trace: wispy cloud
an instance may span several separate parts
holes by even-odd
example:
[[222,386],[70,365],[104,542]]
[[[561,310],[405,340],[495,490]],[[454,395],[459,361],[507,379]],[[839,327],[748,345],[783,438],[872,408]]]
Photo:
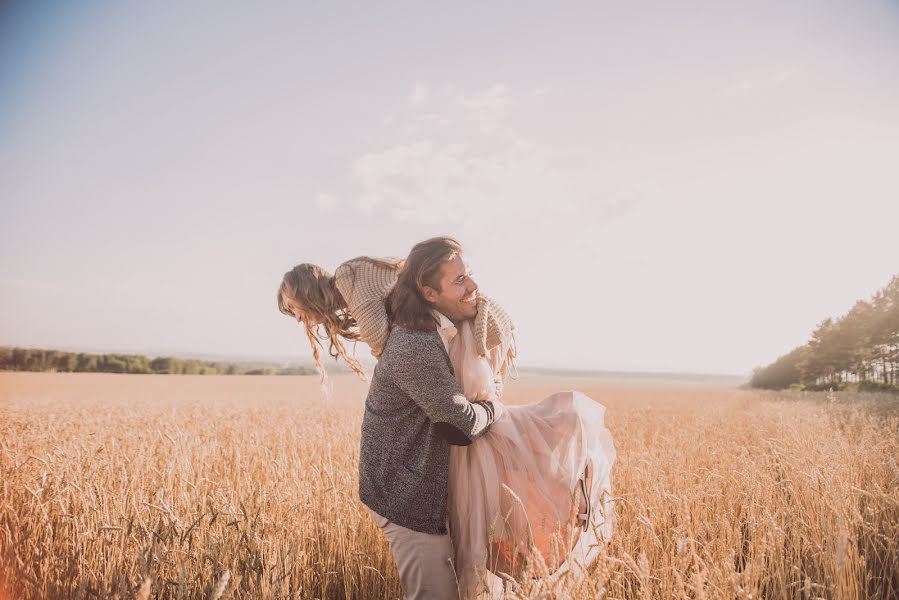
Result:
[[0,277],[0,287],[16,290],[23,290],[41,292],[61,292],[64,288],[63,284],[37,280]]
[[549,90],[543,87],[539,87],[531,90],[531,97],[535,102],[541,103],[547,100],[549,96]]
[[326,193],[319,193],[314,197],[314,202],[317,208],[322,212],[332,212],[335,208],[337,204],[337,201],[335,197]]
[[466,116],[481,132],[488,133],[496,130],[502,126],[503,120],[514,103],[508,88],[502,84],[496,84],[486,90],[465,94],[459,94],[455,99],[462,110],[462,114]]
[[397,220],[433,223],[442,221],[459,224],[470,229],[479,229],[506,213],[547,217],[554,213],[567,212],[574,209],[573,196],[565,191],[571,186],[563,174],[552,166],[538,146],[521,141],[490,150],[477,149],[459,142],[437,143],[430,140],[422,140],[362,156],[354,164],[351,172],[362,188],[359,205],[368,214],[385,206]]
[[732,81],[725,86],[723,92],[727,96],[741,96],[778,88],[794,79],[802,70],[801,65],[786,65],[763,72],[746,75]]
[[423,103],[427,98],[429,94],[429,89],[425,84],[419,83],[414,86],[409,98],[410,104],[415,105],[419,105]]
[[527,133],[535,111],[553,110],[543,106],[548,97],[548,89],[539,88],[517,95],[505,85],[498,83],[482,90],[464,91],[450,85],[429,87],[417,83],[409,98],[421,97],[423,88],[430,90],[427,110],[415,109],[386,123],[393,142],[358,157],[350,166],[351,178],[357,189],[357,206],[366,214],[384,210],[398,221],[429,223],[447,222],[470,230],[486,228],[500,219],[520,217],[534,224],[577,224],[584,216],[594,224],[612,221],[631,211],[637,203],[633,197],[604,193],[591,173],[572,169],[552,146]]

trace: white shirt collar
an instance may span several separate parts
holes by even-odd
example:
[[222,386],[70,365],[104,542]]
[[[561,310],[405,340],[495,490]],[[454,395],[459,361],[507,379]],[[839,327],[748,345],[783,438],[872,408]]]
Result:
[[449,352],[449,345],[451,341],[457,334],[457,329],[453,323],[443,314],[436,310],[432,309],[432,313],[438,320],[438,332],[448,354]]

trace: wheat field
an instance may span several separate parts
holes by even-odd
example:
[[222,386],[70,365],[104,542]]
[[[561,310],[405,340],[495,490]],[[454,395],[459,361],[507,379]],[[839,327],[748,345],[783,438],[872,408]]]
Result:
[[[365,384],[346,376],[335,377],[335,398],[320,400],[315,378],[0,373],[0,599],[68,598],[399,598],[399,581],[386,540],[358,501],[356,467]],[[584,582],[564,581],[548,592],[534,579],[507,584],[507,597],[610,598],[895,598],[899,593],[899,417],[895,399],[781,395],[699,384],[525,376],[507,384],[507,402],[529,402],[561,389],[579,389],[607,406],[607,422],[619,453],[613,472],[616,531]]]

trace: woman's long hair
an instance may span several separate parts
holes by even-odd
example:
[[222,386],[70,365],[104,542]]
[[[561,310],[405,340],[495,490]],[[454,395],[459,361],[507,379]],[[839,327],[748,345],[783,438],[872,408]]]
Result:
[[396,324],[408,329],[430,331],[435,331],[438,327],[438,321],[432,313],[433,306],[425,300],[421,289],[426,285],[441,292],[439,277],[442,265],[462,252],[462,245],[455,239],[448,237],[436,237],[416,244],[412,249],[398,275],[398,280],[385,299],[386,308],[391,325]]
[[[310,325],[308,321],[303,321],[304,328],[312,349],[314,364],[320,376],[320,382],[324,391],[327,387],[327,374],[320,358],[320,348],[324,348],[323,341],[329,341],[328,353],[336,360],[341,357],[347,365],[365,381],[366,375],[360,362],[348,353],[343,340],[356,342],[360,336],[357,322],[348,310],[345,300],[335,286],[334,277],[321,267],[313,264],[303,263],[285,273],[277,293],[277,302],[280,313],[294,317],[284,300],[285,295],[317,321],[319,325]],[[402,264],[401,260],[380,259],[365,257],[358,257],[352,261],[362,260],[398,271]]]

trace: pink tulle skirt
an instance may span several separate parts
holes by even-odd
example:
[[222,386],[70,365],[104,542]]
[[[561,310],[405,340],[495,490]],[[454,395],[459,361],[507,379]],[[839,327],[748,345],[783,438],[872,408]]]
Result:
[[[504,406],[504,412],[485,434],[469,446],[451,448],[449,472],[449,507],[450,529],[455,549],[457,574],[462,598],[473,598],[491,586],[491,574],[503,573],[515,578],[557,576],[572,569],[583,571],[598,555],[603,542],[611,537],[613,525],[610,472],[615,458],[614,442],[604,424],[605,407],[582,393],[567,391],[553,394],[534,404]],[[576,523],[581,494],[578,482],[589,462],[593,465],[591,493],[593,509],[592,521],[586,532]]]

